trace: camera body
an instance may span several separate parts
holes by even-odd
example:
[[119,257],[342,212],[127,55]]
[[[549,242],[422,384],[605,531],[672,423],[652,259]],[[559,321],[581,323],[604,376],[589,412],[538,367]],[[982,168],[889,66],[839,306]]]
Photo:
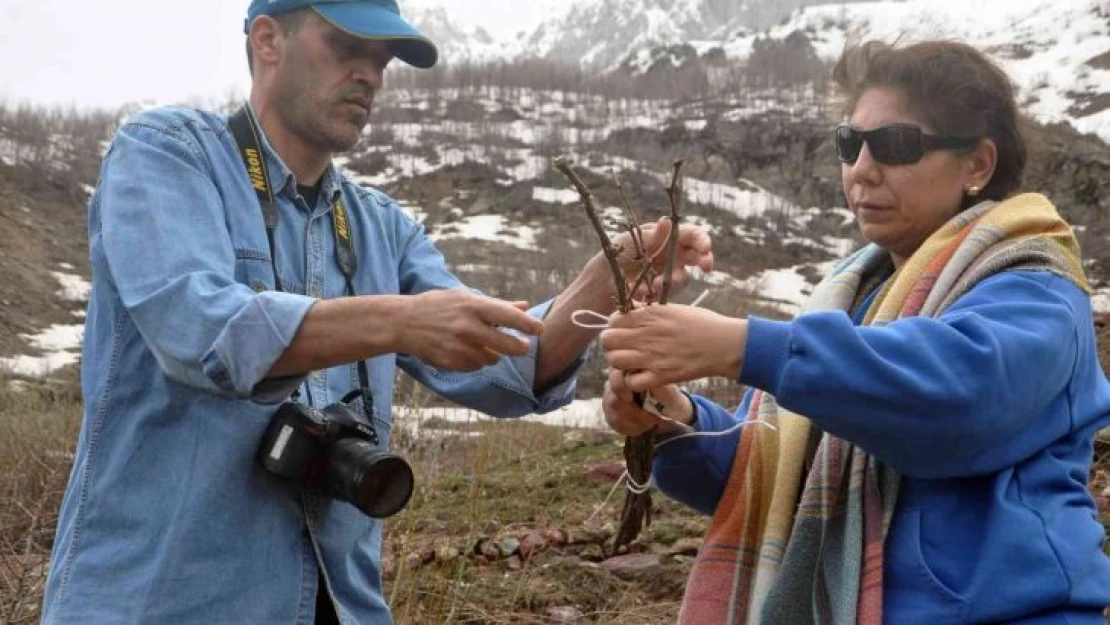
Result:
[[369,516],[379,518],[391,516],[405,507],[411,496],[414,484],[413,470],[403,458],[377,450],[380,440],[373,427],[360,421],[352,408],[344,403],[334,403],[320,409],[296,402],[286,402],[276,411],[263,437],[257,456],[259,463],[269,472],[288,479],[299,481],[310,489],[352,504]]

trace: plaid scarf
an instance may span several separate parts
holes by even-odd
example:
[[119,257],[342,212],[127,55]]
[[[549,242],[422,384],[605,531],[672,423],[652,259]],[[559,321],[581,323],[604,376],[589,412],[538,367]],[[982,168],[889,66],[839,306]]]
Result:
[[[822,432],[807,419],[778,406],[774,397],[756,389],[745,418],[774,424],[778,430],[750,426],[742,434],[729,480],[690,575],[679,618],[681,624],[869,625],[882,623],[883,545],[897,498],[900,476],[852,444]],[[1043,195],[1023,194],[998,203],[986,201],[958,214],[938,230],[886,282],[866,312],[864,325],[882,325],[909,316],[935,317],[983,279],[1008,270],[1047,270],[1065,276],[1089,292],[1072,230]],[[802,311],[851,310],[893,270],[887,253],[873,244],[842,260],[818,286]]]

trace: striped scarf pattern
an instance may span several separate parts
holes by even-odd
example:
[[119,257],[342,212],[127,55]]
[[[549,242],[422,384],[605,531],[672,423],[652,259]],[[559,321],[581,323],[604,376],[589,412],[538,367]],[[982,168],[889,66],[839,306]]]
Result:
[[[763,421],[777,428],[745,427],[728,481],[688,580],[679,620],[682,625],[726,624],[731,625],[876,625],[882,623],[883,545],[897,498],[900,476],[852,444],[822,432],[807,419],[779,406],[772,395],[755,390],[745,419]],[[893,276],[888,253],[872,244],[841,261],[814,291],[801,313],[823,310],[853,310],[864,296],[890,275],[864,316],[864,324],[880,326],[910,316],[934,317],[985,278],[1010,270],[1044,270],[1062,275],[1089,292],[1073,232],[1047,199],[1039,194],[1019,194],[1000,203],[985,201],[956,215],[929,238]]]

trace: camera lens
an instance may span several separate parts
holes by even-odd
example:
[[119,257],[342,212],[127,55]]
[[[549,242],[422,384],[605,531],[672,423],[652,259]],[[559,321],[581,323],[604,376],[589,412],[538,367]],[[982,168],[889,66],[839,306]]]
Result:
[[401,457],[377,451],[373,445],[367,441],[355,438],[345,438],[336,442],[331,449],[326,482],[332,496],[350,502],[369,516],[377,518],[389,517],[403,509],[410,499],[414,486],[414,474],[407,462]]

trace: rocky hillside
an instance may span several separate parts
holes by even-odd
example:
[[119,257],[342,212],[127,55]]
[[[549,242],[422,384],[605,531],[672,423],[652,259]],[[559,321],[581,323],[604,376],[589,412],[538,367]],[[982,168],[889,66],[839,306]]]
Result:
[[[839,168],[828,140],[829,121],[815,87],[750,89],[740,97],[692,100],[645,99],[513,86],[504,76],[495,84],[386,91],[364,145],[340,161],[360,182],[379,187],[401,200],[434,234],[461,278],[494,294],[539,301],[557,292],[598,246],[568,182],[549,165],[553,156],[570,155],[595,193],[614,231],[618,226],[621,202],[613,178],[618,176],[632,202],[648,219],[662,215],[667,205],[664,190],[672,161],[685,159],[687,216],[709,228],[716,239],[718,267],[683,294],[690,299],[709,288],[705,306],[722,311],[785,315],[793,311],[828,263],[859,243],[839,190]],[[11,159],[0,167],[0,343],[5,355],[42,355],[58,348],[56,337],[81,321],[63,281],[87,274],[83,202],[100,154],[99,149],[56,152],[57,160]],[[1110,237],[1110,153],[1104,142],[1072,132],[1067,126],[1033,126],[1028,188],[1046,191],[1075,224],[1090,260],[1089,271],[1101,287],[1110,275],[1110,247],[1098,244]]]

